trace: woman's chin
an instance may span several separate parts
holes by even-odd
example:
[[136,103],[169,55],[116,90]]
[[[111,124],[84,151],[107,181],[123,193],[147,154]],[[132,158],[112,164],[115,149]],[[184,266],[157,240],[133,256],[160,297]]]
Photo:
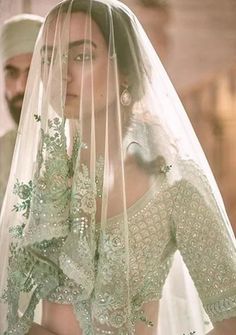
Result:
[[71,106],[66,105],[64,111],[64,117],[68,119],[79,119],[79,109]]

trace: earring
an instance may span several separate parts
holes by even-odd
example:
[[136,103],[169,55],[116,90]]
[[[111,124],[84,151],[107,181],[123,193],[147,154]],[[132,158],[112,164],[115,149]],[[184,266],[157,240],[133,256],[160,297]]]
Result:
[[120,97],[120,101],[123,106],[128,106],[130,105],[132,101],[132,97],[128,89],[128,87],[124,89]]

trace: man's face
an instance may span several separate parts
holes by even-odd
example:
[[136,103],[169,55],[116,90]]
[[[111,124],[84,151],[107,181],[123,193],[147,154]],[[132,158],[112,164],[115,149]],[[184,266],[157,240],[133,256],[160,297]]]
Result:
[[19,124],[20,117],[23,99],[29,70],[32,57],[32,53],[26,53],[28,54],[23,54],[15,56],[7,60],[4,65],[5,92],[5,96],[9,109],[11,115],[16,123]]

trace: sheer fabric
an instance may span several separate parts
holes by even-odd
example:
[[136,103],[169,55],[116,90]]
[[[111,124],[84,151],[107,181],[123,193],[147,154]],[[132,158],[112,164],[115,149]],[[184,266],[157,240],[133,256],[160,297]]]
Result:
[[[236,254],[235,241],[222,199],[207,161],[179,99],[150,42],[134,14],[123,4],[114,0],[73,0],[62,2],[49,13],[37,42],[29,75],[10,178],[1,216],[1,283],[1,334],[22,334],[27,332],[33,322],[35,309],[40,301],[72,305],[82,334],[148,335],[193,333],[206,334],[214,322],[236,316]],[[198,298],[193,282],[196,287],[205,310]]]

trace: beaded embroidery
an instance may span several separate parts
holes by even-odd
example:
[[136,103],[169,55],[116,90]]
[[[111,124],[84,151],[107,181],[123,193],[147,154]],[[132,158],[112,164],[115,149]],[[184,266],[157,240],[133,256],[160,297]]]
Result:
[[[102,186],[99,175],[103,174],[102,159],[97,162],[97,175],[93,184],[90,178],[88,168],[82,164],[80,169],[75,170],[77,154],[84,146],[77,137],[75,140],[71,159],[67,156],[63,127],[56,118],[48,124],[52,134],[42,133],[42,145],[38,157],[38,165],[34,181],[24,184],[18,181],[15,186],[15,192],[22,201],[14,206],[16,211],[22,211],[22,217],[29,222],[11,231],[17,241],[11,247],[10,263],[8,285],[4,297],[10,307],[8,316],[9,328],[5,334],[21,335],[27,331],[31,324],[35,307],[40,299],[46,299],[53,302],[73,304],[75,312],[85,335],[115,334],[120,335],[134,334],[134,325],[137,320],[144,322],[148,326],[152,326],[152,320],[148,320],[142,310],[142,304],[160,299],[163,286],[169,271],[175,250],[179,247],[201,296],[204,306],[213,321],[236,315],[236,266],[231,243],[226,232],[222,230],[221,218],[213,202],[205,203],[202,196],[195,187],[183,179],[170,186],[165,175],[171,173],[169,168],[159,175],[163,180],[136,205],[128,209],[129,246],[129,277],[126,276],[127,270],[124,266],[126,259],[124,230],[123,232],[124,217],[118,216],[108,220],[105,230],[98,231],[95,226],[96,200],[101,194]],[[21,294],[31,294],[28,307],[20,318],[16,315]],[[212,243],[217,240],[215,248]],[[200,183],[206,183],[203,178]],[[200,254],[205,258],[200,260]]]

